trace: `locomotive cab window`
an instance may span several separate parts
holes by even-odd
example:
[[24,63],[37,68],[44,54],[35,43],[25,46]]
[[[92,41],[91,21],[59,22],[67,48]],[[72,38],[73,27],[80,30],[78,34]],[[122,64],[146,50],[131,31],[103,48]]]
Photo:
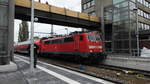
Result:
[[91,41],[96,41],[96,39],[95,35],[88,35],[88,40]]
[[88,35],[88,40],[91,41],[100,41],[101,39],[99,35]]
[[96,35],[96,39],[97,41],[101,41],[101,39],[100,35]]

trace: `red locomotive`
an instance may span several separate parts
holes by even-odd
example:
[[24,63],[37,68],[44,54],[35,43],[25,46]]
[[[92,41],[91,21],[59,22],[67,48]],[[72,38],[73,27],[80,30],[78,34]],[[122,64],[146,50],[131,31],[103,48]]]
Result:
[[[69,35],[65,36],[59,36],[51,38],[38,40],[34,42],[39,48],[38,47],[37,52],[39,55],[48,54],[56,54],[60,56],[63,56],[64,59],[66,55],[69,56],[73,57],[78,60],[80,60],[82,58],[88,58],[89,61],[96,61],[100,62],[106,58],[103,47],[102,47],[104,44],[100,35],[98,32],[85,32],[81,33],[77,32],[79,33],[73,33]],[[23,43],[18,43],[15,48],[16,51],[18,52],[22,51],[25,52],[29,51],[29,41],[27,44]]]

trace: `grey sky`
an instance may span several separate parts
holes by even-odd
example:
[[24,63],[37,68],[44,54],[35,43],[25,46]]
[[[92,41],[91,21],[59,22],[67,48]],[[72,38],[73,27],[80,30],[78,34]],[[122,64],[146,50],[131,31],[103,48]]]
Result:
[[[80,12],[81,10],[81,0],[46,0],[41,0],[42,3],[45,3],[47,1],[49,1],[47,2],[51,5],[54,5],[60,7],[64,7],[68,9]],[[41,32],[50,33],[51,29],[51,24],[45,24],[35,23],[35,32]],[[69,31],[69,32],[78,31],[82,30],[80,28],[76,29],[69,27],[60,26],[54,25],[54,32],[58,34],[66,34],[67,32],[64,28],[70,28],[68,29]],[[19,24],[22,22],[19,20],[15,20],[15,26],[14,41],[17,42],[18,40],[18,36]],[[35,36],[40,36],[38,35],[43,36],[47,36],[45,35],[35,34]],[[30,29],[30,22],[28,22],[29,24],[29,31]],[[37,1],[39,0],[34,0]]]

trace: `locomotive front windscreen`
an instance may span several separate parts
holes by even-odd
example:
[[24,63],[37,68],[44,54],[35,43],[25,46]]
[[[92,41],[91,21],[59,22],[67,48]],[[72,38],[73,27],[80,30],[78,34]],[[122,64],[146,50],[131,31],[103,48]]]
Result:
[[100,41],[101,39],[99,35],[88,35],[88,40],[91,41]]

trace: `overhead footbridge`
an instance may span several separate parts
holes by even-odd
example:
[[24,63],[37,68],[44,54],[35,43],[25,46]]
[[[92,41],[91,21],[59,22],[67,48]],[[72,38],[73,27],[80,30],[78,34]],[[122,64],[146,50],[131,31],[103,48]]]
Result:
[[[62,8],[54,6],[51,5],[38,2],[35,2],[35,17],[39,18],[38,19],[38,22],[41,23],[52,24],[66,26],[81,28],[89,29],[90,30],[100,30],[100,24],[101,26],[100,19],[100,18],[93,16],[91,16],[87,14],[74,11],[64,8]],[[18,19],[29,21],[30,21],[31,15],[31,0],[15,0],[15,18]]]

